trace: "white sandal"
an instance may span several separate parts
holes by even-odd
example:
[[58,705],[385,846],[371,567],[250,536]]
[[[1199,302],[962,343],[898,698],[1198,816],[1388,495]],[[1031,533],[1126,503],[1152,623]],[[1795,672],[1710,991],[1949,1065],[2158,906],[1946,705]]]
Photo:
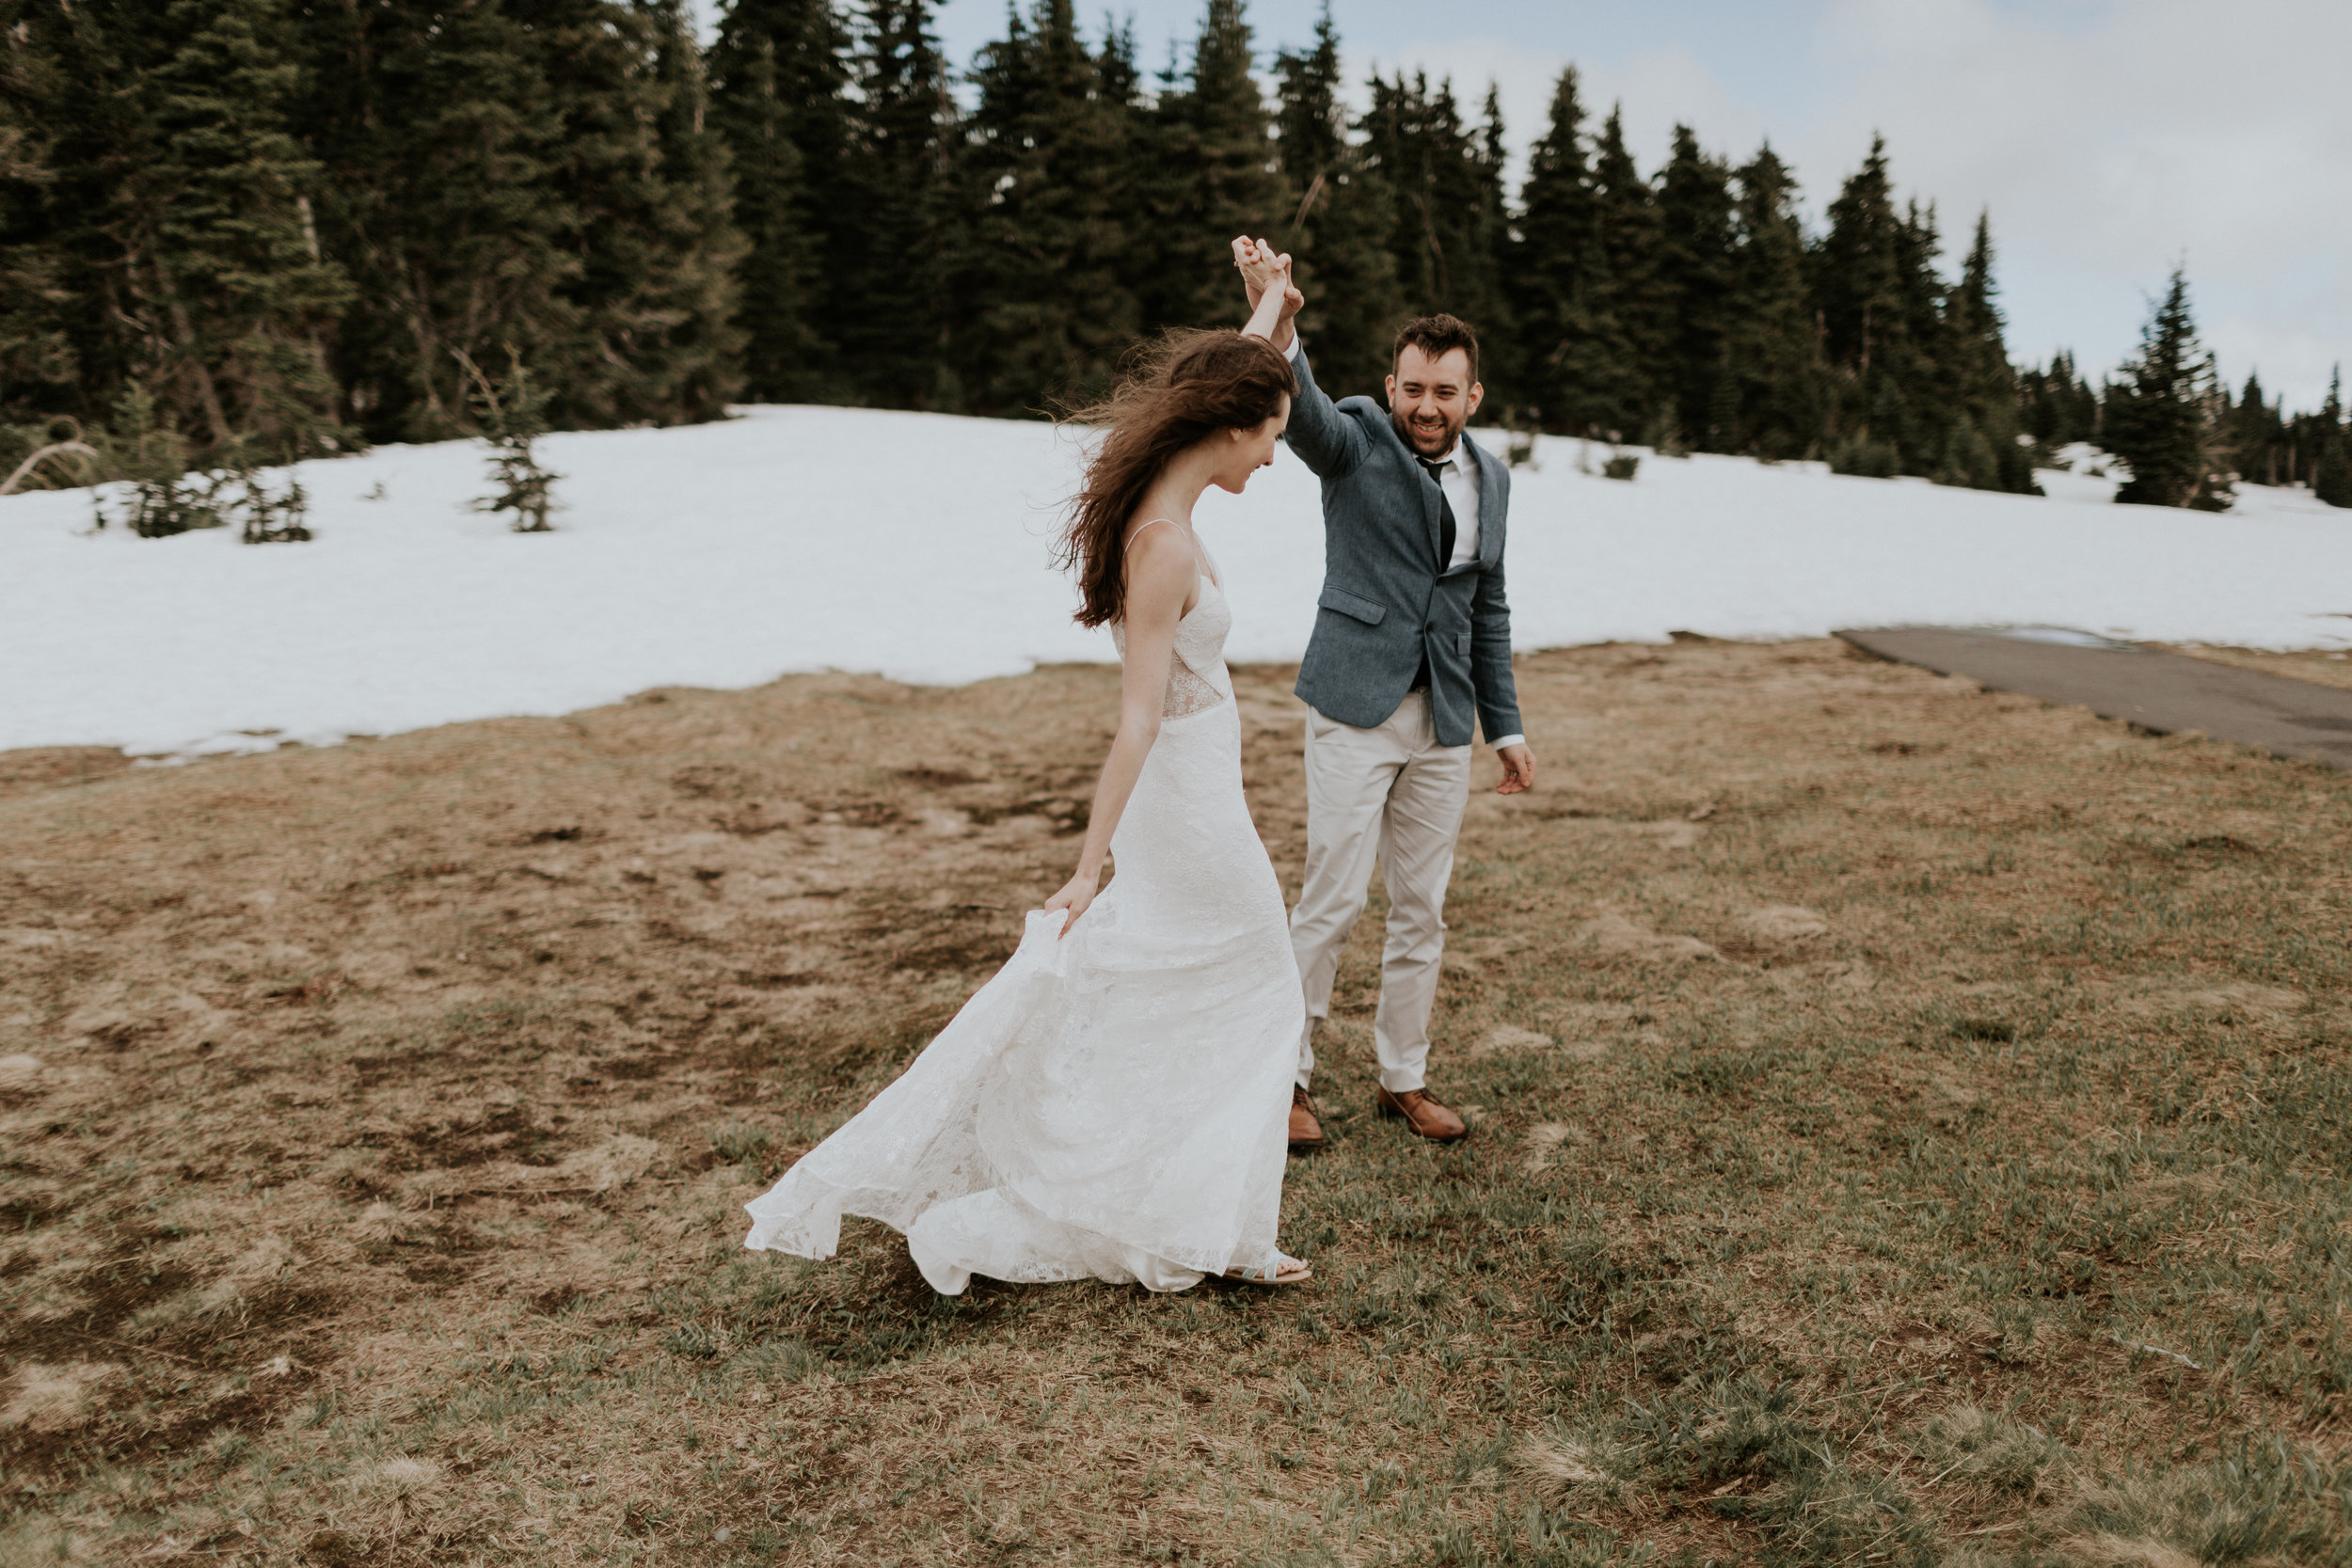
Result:
[[1311,1271],[1307,1262],[1277,1252],[1271,1265],[1256,1267],[1236,1267],[1226,1270],[1223,1277],[1240,1282],[1269,1287],[1278,1287],[1302,1284],[1312,1278]]

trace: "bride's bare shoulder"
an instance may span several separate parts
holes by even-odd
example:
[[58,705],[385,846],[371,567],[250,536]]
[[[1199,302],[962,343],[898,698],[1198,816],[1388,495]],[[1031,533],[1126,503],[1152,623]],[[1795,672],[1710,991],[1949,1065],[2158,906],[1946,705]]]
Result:
[[1189,535],[1179,523],[1152,527],[1148,521],[1128,535],[1124,595],[1127,618],[1152,618],[1155,613],[1180,615],[1190,609],[1198,572],[1198,558]]
[[1171,549],[1181,552],[1190,552],[1190,535],[1183,525],[1170,517],[1139,518],[1128,525],[1121,546],[1133,556],[1148,552],[1165,553]]

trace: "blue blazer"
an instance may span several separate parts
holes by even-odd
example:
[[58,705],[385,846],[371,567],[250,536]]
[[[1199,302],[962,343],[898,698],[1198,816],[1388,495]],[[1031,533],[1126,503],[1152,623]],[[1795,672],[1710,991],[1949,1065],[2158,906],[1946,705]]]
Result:
[[1507,467],[1463,436],[1458,452],[1477,467],[1480,498],[1478,556],[1455,567],[1438,562],[1442,493],[1395,430],[1387,410],[1368,397],[1350,397],[1335,404],[1316,387],[1303,349],[1293,360],[1300,384],[1285,436],[1293,450],[1322,481],[1327,569],[1314,626],[1295,688],[1296,695],[1331,719],[1360,728],[1378,727],[1400,706],[1425,653],[1437,740],[1447,747],[1470,743],[1473,715],[1488,739],[1522,731],[1511,663],[1510,622],[1503,565],[1510,477]]

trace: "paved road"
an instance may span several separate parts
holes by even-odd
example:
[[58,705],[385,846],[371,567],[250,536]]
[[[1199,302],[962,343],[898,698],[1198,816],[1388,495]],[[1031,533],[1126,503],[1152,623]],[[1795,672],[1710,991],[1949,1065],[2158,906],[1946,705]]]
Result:
[[2222,665],[2178,654],[2116,643],[2080,634],[2013,633],[1931,627],[1842,629],[1836,636],[1875,656],[2059,704],[2087,705],[2104,718],[2121,719],[2158,735],[2188,731],[2352,770],[2352,691]]

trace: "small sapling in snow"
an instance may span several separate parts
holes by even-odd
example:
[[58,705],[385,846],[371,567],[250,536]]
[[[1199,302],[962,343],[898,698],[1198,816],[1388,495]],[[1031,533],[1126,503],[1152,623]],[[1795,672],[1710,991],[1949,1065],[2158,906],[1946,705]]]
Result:
[[214,493],[224,519],[233,517],[240,523],[242,543],[258,544],[310,541],[313,536],[307,525],[308,495],[289,467],[284,489],[273,493],[253,467],[241,467],[225,471],[215,481]]
[[550,531],[549,515],[556,507],[551,487],[562,476],[540,465],[532,444],[546,431],[545,411],[552,394],[534,387],[519,354],[509,345],[507,374],[494,384],[462,350],[452,351],[467,373],[475,412],[491,450],[490,474],[499,490],[473,502],[475,510],[511,515],[514,532]]
[[92,486],[93,527],[123,526],[141,538],[159,538],[224,525],[215,499],[213,476],[191,472],[186,442],[176,430],[157,419],[153,398],[134,379],[117,399],[104,446],[104,460],[119,483]]

